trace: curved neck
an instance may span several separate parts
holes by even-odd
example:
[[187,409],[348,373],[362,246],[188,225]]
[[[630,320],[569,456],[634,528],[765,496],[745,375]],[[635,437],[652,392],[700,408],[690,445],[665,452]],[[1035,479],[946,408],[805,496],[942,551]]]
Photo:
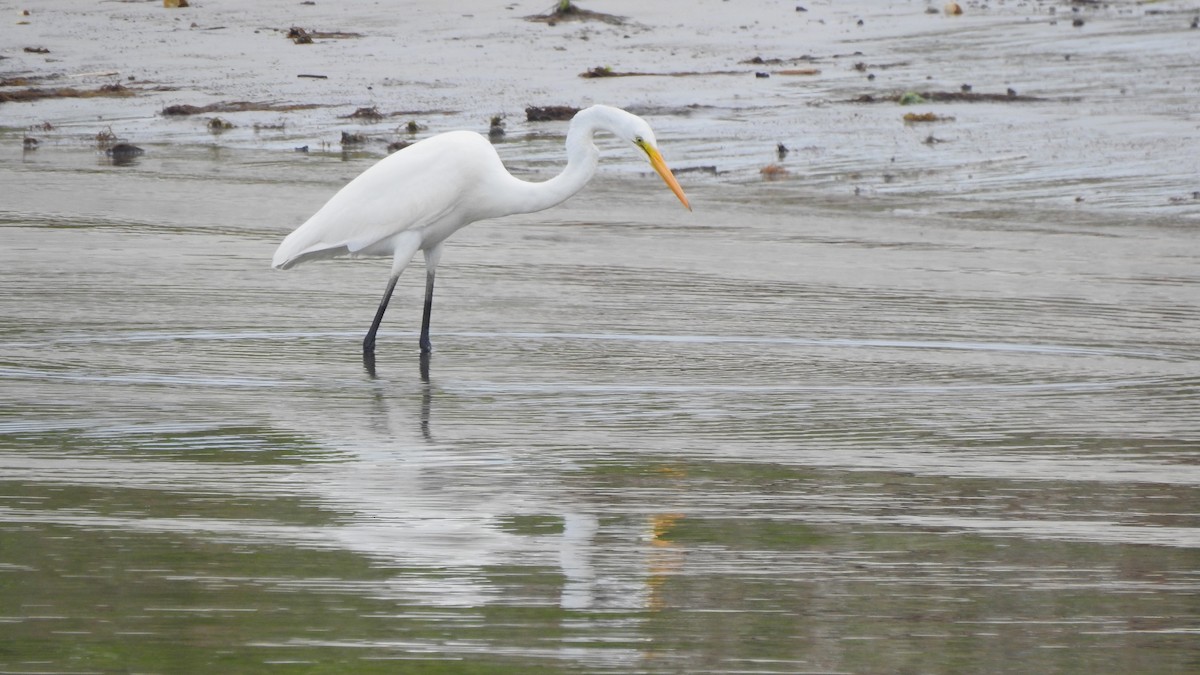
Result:
[[595,174],[599,159],[599,152],[593,142],[594,134],[601,126],[594,109],[590,108],[578,113],[570,123],[566,139],[567,165],[560,174],[544,182],[534,183],[514,178],[511,194],[513,213],[530,213],[550,208],[564,201],[581,190]]

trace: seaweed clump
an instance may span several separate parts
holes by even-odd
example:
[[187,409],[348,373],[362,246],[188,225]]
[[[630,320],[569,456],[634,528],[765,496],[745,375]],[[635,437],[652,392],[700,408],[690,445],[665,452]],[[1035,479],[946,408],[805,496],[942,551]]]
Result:
[[559,22],[574,21],[598,21],[615,25],[624,25],[626,21],[625,17],[584,9],[567,0],[560,0],[554,9],[545,14],[526,16],[526,21],[545,23],[550,26],[556,26]]

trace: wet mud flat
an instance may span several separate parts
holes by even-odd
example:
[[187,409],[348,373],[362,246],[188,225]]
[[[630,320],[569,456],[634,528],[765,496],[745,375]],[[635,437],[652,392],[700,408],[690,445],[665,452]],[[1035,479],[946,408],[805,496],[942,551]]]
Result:
[[[1197,82],[1195,7],[1186,2],[1136,3],[1006,2],[968,7],[953,17],[931,3],[820,2],[791,7],[736,6],[715,0],[700,2],[691,10],[613,0],[567,20],[529,21],[548,12],[537,3],[460,3],[451,10],[407,4],[394,12],[304,4],[210,2],[172,10],[153,3],[113,2],[82,13],[70,2],[45,2],[11,26],[12,46],[0,56],[0,98],[8,143],[30,136],[41,150],[83,145],[106,126],[132,144],[189,143],[339,153],[343,134],[363,141],[351,150],[376,157],[413,139],[457,127],[487,131],[498,116],[516,155],[524,139],[562,134],[563,126],[526,121],[524,109],[604,102],[637,110],[653,118],[674,166],[711,166],[725,181],[759,181],[766,166],[779,165],[766,176],[839,197],[901,195],[926,200],[1052,205],[1081,210],[1122,210],[1190,219],[1200,216],[1195,105]],[[108,41],[79,40],[78,35],[120,36]],[[358,109],[375,109],[376,117],[348,117]],[[57,93],[34,101],[32,92]],[[928,125],[905,119],[920,114]]]
[[[550,3],[376,6],[206,2],[172,11],[156,3],[44,4],[11,29],[26,38],[1,53],[2,92],[68,85],[82,93],[118,83],[132,94],[0,102],[0,492],[0,669],[13,671],[280,672],[1196,672],[1200,409],[1193,138],[1196,37],[1188,3],[990,3],[951,17],[929,3],[804,3],[770,7],[583,2],[622,21],[526,21]],[[620,104],[648,117],[696,209],[685,212],[629,152],[606,141],[600,175],[559,209],[466,228],[450,240],[440,268],[432,360],[423,373],[416,349],[422,278],[418,265],[401,279],[369,373],[358,348],[386,277],[387,261],[337,261],[277,273],[268,264],[278,240],[390,146],[452,128],[504,129],[495,146],[516,175],[538,180],[561,167],[564,120],[529,121],[593,102]],[[78,40],[77,28],[129,38],[100,44]]]

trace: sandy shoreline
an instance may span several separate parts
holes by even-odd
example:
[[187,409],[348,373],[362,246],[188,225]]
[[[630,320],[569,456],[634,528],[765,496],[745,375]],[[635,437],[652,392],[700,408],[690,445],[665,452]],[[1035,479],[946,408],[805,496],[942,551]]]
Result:
[[[542,2],[391,3],[386,5],[200,0],[185,9],[165,9],[160,2],[101,2],[81,10],[70,0],[47,0],[23,15],[13,3],[4,3],[9,39],[0,56],[0,78],[26,84],[0,88],[0,93],[36,88],[96,89],[121,85],[126,95],[0,103],[0,144],[17,153],[25,136],[35,137],[41,153],[89,150],[103,129],[146,148],[182,144],[339,152],[343,130],[368,137],[360,152],[381,157],[389,142],[461,127],[486,131],[489,117],[502,115],[507,129],[506,160],[541,165],[559,161],[552,147],[518,141],[562,133],[562,124],[526,122],[525,106],[605,103],[637,109],[651,119],[674,166],[701,170],[693,180],[759,181],[763,167],[778,163],[780,188],[861,198],[874,195],[900,196],[924,205],[947,198],[1200,219],[1199,143],[1200,31],[1189,27],[1199,9],[1189,1],[1078,7],[1065,2],[966,4],[964,16],[948,17],[932,2],[814,2],[765,6],[709,0],[686,4],[596,0],[582,6],[627,18],[622,26],[603,22],[535,23],[522,18],[548,10]],[[1031,96],[1038,101],[932,102],[904,107],[887,98],[906,92],[959,92],[967,84],[975,94]],[[161,115],[167,106],[224,104],[249,101],[268,109],[176,116]],[[311,44],[296,44],[285,35],[292,26],[358,37],[319,37]],[[580,74],[598,67],[641,76],[584,79]],[[360,108],[376,108],[384,117],[367,122],[348,117]],[[936,123],[904,122],[909,113],[934,115]],[[217,134],[209,130],[215,116],[233,127]],[[779,142],[792,150],[784,158],[775,154]]]

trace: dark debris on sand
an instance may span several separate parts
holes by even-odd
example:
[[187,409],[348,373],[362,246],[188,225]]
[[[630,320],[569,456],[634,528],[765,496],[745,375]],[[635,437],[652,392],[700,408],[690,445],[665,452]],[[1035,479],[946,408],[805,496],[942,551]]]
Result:
[[197,114],[242,112],[251,111],[282,112],[313,109],[323,107],[321,104],[275,104],[264,102],[253,102],[240,101],[236,102],[229,102],[215,103],[204,106],[198,106],[183,104],[167,106],[160,113],[165,116],[188,116]]
[[556,8],[545,14],[528,16],[524,18],[528,21],[545,23],[551,27],[560,22],[581,21],[598,21],[614,25],[625,25],[626,17],[619,16],[583,9],[571,2],[565,0],[558,3]]
[[530,106],[525,109],[527,121],[532,122],[555,121],[564,121],[572,119],[581,109],[567,106]]
[[1012,89],[1003,94],[981,93],[970,91],[933,91],[907,92],[885,95],[864,94],[849,101],[856,103],[879,103],[883,102],[898,103],[912,102],[917,104],[924,103],[951,102],[1034,102],[1047,100],[1042,98],[1018,94]]
[[130,97],[135,95],[135,90],[117,83],[102,86],[96,89],[78,89],[70,87],[54,88],[28,88],[15,91],[0,91],[0,103],[33,101],[48,98],[81,98],[104,97]]

